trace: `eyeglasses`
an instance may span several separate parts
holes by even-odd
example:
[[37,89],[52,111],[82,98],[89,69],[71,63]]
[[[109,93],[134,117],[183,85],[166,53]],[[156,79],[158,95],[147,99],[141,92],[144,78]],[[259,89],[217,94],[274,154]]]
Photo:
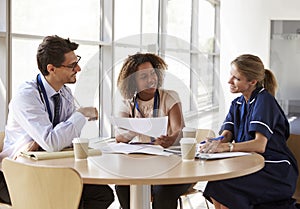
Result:
[[81,57],[82,56],[77,55],[77,61],[71,64],[67,65],[62,65],[60,66],[72,69],[73,72],[76,66],[77,66],[79,61],[80,61]]

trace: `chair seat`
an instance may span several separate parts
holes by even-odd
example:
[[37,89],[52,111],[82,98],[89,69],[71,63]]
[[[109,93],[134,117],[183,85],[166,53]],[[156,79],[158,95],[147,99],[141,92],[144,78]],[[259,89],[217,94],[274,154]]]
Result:
[[24,164],[8,158],[4,158],[2,162],[2,169],[8,188],[13,209],[77,209],[80,202],[83,185],[82,179],[78,172],[72,168],[66,167],[56,167]]
[[12,206],[8,204],[2,203],[0,203],[0,209],[12,209]]

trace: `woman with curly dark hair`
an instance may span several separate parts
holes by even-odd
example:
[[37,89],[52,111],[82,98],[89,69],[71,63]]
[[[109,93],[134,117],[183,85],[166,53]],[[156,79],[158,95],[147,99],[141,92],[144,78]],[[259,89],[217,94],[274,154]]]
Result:
[[[156,138],[152,138],[147,136],[127,131],[118,130],[116,137],[117,142],[129,142],[134,139],[143,142],[151,142],[160,145],[164,147],[168,147],[179,142],[181,135],[181,131],[184,126],[181,104],[178,94],[172,90],[166,90],[161,88],[164,77],[164,72],[167,68],[167,66],[163,59],[154,54],[148,53],[138,53],[128,57],[125,61],[119,75],[117,84],[122,96],[124,100],[119,112],[121,117],[134,118],[142,118],[168,116],[168,127],[167,134]],[[180,184],[178,185],[158,185],[152,186],[152,195],[153,199],[152,204],[153,209],[177,209],[177,201],[180,196],[187,191],[191,184]],[[121,205],[123,209],[130,209],[129,200],[129,186],[116,186],[116,191]]]

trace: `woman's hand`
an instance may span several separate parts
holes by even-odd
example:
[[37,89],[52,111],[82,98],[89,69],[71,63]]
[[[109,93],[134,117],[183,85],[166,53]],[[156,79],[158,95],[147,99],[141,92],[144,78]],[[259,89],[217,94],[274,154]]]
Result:
[[156,138],[154,144],[159,145],[160,145],[165,148],[169,147],[173,144],[175,140],[174,141],[174,137],[167,136],[161,135],[160,137]]
[[200,143],[200,145],[199,152],[202,153],[211,153],[220,152],[220,148],[219,150],[218,148],[220,144],[221,140],[219,139],[216,140],[216,138],[207,138],[206,140]]
[[117,128],[115,131],[116,138],[116,142],[120,142],[127,143],[133,139],[137,134],[137,133],[130,131],[120,128]]
[[124,143],[128,143],[130,140],[127,138],[121,135],[117,135],[119,136],[116,136],[116,142],[118,143],[123,142]]

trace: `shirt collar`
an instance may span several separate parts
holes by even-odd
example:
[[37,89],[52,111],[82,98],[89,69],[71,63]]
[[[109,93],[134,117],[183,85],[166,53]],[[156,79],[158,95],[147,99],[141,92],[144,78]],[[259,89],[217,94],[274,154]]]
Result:
[[[264,91],[265,89],[262,87],[258,87],[252,92],[249,102],[250,100],[249,104],[253,103],[255,100],[258,94]],[[245,101],[244,97],[242,94],[238,100],[237,99],[237,104],[243,104]]]
[[262,92],[263,90],[264,92],[264,88],[262,87],[257,87],[252,93],[250,99],[250,103],[252,103],[254,101],[258,94]]
[[48,97],[49,98],[50,98],[54,95],[58,93],[60,93],[61,89],[57,92],[54,90],[48,82],[42,74],[41,76],[40,76],[45,89],[46,93]]

